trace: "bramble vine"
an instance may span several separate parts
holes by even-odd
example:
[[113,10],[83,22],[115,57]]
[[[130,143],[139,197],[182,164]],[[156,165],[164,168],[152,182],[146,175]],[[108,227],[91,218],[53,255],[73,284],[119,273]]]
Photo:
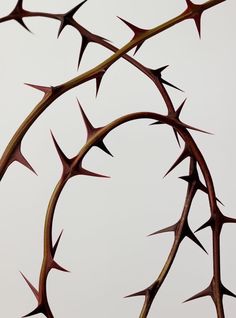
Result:
[[[52,136],[57,152],[62,164],[62,174],[51,196],[46,214],[44,226],[44,242],[43,255],[38,286],[34,287],[22,272],[22,274],[37,300],[37,305],[26,317],[41,313],[48,318],[54,317],[48,300],[47,289],[47,281],[50,271],[54,269],[67,271],[54,260],[62,232],[54,243],[52,236],[53,222],[59,197],[67,183],[74,176],[83,175],[95,177],[106,177],[95,172],[91,172],[83,167],[83,159],[92,147],[97,147],[109,155],[113,156],[104,143],[104,138],[118,126],[131,121],[144,118],[153,120],[152,125],[167,124],[173,129],[178,145],[182,145],[179,139],[183,140],[184,146],[180,155],[168,171],[166,175],[186,159],[190,159],[188,175],[181,177],[188,185],[183,210],[179,219],[175,224],[156,232],[151,235],[169,231],[174,232],[174,240],[170,251],[162,270],[154,282],[142,290],[132,294],[126,297],[140,296],[144,298],[143,305],[139,317],[144,318],[148,316],[152,304],[172,265],[182,240],[186,237],[190,239],[206,252],[202,244],[189,226],[188,218],[193,199],[198,191],[202,191],[208,195],[210,210],[210,218],[197,231],[210,227],[212,231],[213,255],[213,274],[208,286],[202,291],[187,300],[190,301],[201,297],[210,296],[215,306],[218,318],[225,318],[223,302],[223,295],[236,296],[224,286],[221,276],[220,245],[220,237],[222,228],[225,223],[236,223],[236,219],[227,216],[222,213],[219,206],[221,202],[217,199],[211,174],[202,154],[189,131],[194,130],[202,133],[206,132],[181,121],[180,116],[186,101],[185,99],[179,107],[175,107],[165,87],[167,85],[179,90],[176,86],[163,79],[162,73],[167,66],[156,69],[148,68],[127,54],[131,49],[135,48],[135,53],[139,50],[142,44],[150,38],[185,20],[192,19],[196,26],[200,37],[201,35],[201,17],[204,12],[226,0],[209,0],[202,4],[195,4],[189,0],[186,0],[187,8],[178,16],[162,24],[151,29],[142,29],[120,18],[133,32],[134,36],[129,42],[119,49],[114,46],[107,40],[87,30],[73,18],[76,13],[87,0],[80,3],[74,8],[64,14],[58,13],[31,12],[24,8],[22,0],[18,0],[16,6],[7,16],[0,18],[0,23],[15,20],[23,27],[30,32],[24,19],[30,17],[43,17],[58,20],[60,24],[58,32],[58,37],[68,25],[79,31],[82,38],[81,47],[78,59],[78,69],[89,42],[103,46],[114,53],[111,56],[95,67],[79,75],[64,83],[54,86],[44,86],[26,83],[27,85],[42,92],[43,97],[20,126],[8,144],[2,156],[0,163],[0,178],[2,179],[8,168],[16,160],[34,172],[34,169],[22,153],[21,148],[22,140],[29,129],[43,112],[57,99],[71,89],[91,80],[96,80],[96,94],[98,94],[102,80],[111,67],[118,59],[123,58],[148,77],[159,91],[165,103],[167,110],[167,115],[146,111],[133,113],[122,116],[103,126],[97,128],[93,126],[78,100],[78,104],[87,130],[87,141],[75,157],[69,158],[61,148],[57,139],[52,132]],[[199,177],[199,170],[204,178],[205,184],[202,183]]]

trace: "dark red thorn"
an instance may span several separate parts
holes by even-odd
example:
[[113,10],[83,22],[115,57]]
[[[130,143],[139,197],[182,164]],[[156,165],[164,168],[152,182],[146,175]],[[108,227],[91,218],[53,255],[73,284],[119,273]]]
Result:
[[64,28],[72,22],[70,21],[74,18],[73,17],[75,14],[79,9],[87,0],[85,0],[70,10],[66,13],[62,15],[60,15],[60,17],[61,23],[59,29],[57,38],[58,37],[59,37]]
[[154,122],[148,125],[150,126],[155,125],[160,125],[165,123],[158,121]]
[[236,298],[236,295],[225,287],[224,288],[223,284],[221,284],[221,288],[222,294]]
[[229,217],[225,216],[223,216],[223,222],[226,223],[236,223],[236,219],[234,218]]
[[164,176],[165,177],[175,168],[183,161],[188,157],[192,155],[191,154],[187,145],[186,143],[185,146],[181,154],[180,155],[171,167],[166,173]]
[[163,71],[170,65],[166,65],[166,66],[161,67],[157,69],[148,69],[153,75],[159,79],[162,83],[167,85],[180,91],[182,92],[184,91],[174,85],[168,82],[162,78],[162,71]]
[[27,27],[22,18],[23,13],[27,12],[23,9],[23,0],[18,0],[16,5],[12,12],[8,15],[11,17],[16,21],[28,31],[31,33],[32,33],[28,27]]
[[207,288],[193,296],[188,299],[184,301],[184,303],[187,302],[200,298],[204,297],[209,296],[213,297],[213,293],[212,286],[210,283],[210,287],[209,285]]
[[144,290],[131,294],[124,297],[125,298],[129,298],[139,296],[145,296],[146,298],[148,291],[147,293],[147,289],[144,289]]
[[60,234],[57,239],[53,247],[52,251],[52,255],[54,258],[57,249],[58,247],[58,245],[60,241],[63,231],[63,229],[60,233]]
[[181,146],[178,134],[175,128],[173,128],[174,134],[179,147],[181,147]]
[[27,160],[23,155],[21,151],[21,144],[19,144],[16,148],[13,154],[12,155],[11,159],[8,164],[8,167],[12,162],[17,161],[33,172],[36,176],[37,174],[33,168]]
[[22,18],[15,18],[15,19],[22,27],[23,25],[23,29],[24,28],[31,33],[33,32],[27,27]]
[[72,18],[75,14],[80,8],[83,4],[87,2],[87,0],[85,0],[83,1],[67,12],[66,15]]
[[107,176],[93,172],[90,171],[85,169],[84,168],[80,166],[78,170],[77,168],[77,171],[74,172],[74,175],[83,175],[96,177],[109,178],[111,177]]
[[22,272],[20,272],[26,282],[30,288],[34,295],[37,300],[39,300],[39,293],[38,291],[30,282],[25,276]]
[[78,61],[77,69],[78,71],[82,58],[84,53],[86,48],[87,48],[88,44],[92,41],[86,36],[84,35],[81,35],[82,37],[80,51]]
[[147,236],[152,236],[154,235],[163,233],[168,232],[176,232],[177,228],[179,224],[179,222],[175,223],[175,224],[160,230],[150,234]]
[[43,305],[39,304],[33,311],[28,314],[23,316],[23,318],[25,317],[29,317],[34,315],[42,313],[44,314],[45,309],[44,311]]
[[57,152],[59,156],[60,157],[64,172],[66,172],[70,167],[71,163],[71,159],[68,158],[61,149],[58,144],[51,130],[51,135],[53,139],[54,144],[56,148]]
[[[122,18],[118,16],[118,18],[128,26],[134,33],[134,38],[133,36],[132,40],[136,38],[141,34],[147,31],[146,29],[143,29],[136,26]],[[143,44],[146,41],[144,40],[142,41],[136,46],[134,54],[134,56]]]
[[98,94],[98,93],[101,83],[103,77],[106,71],[107,70],[101,70],[96,76],[96,98]]
[[184,105],[185,105],[185,103],[187,99],[186,97],[184,100],[175,112],[175,117],[178,118],[179,118],[180,115]]
[[56,269],[60,271],[66,272],[70,272],[64,268],[58,264],[58,263],[53,260],[51,266],[51,268]]
[[113,156],[106,146],[103,141],[100,141],[96,143],[96,146],[112,157],[113,157]]
[[215,221],[211,218],[201,226],[195,231],[195,233],[208,227],[211,227],[212,229],[214,222]]
[[204,130],[199,129],[192,126],[186,124],[182,122],[179,123],[184,127],[184,128],[193,130],[207,134],[208,134],[212,135],[213,134]]
[[188,224],[187,223],[185,230],[185,234],[184,232],[185,236],[186,236],[196,244],[207,254],[208,254],[208,253],[201,243],[195,235],[190,228]]
[[201,16],[203,11],[202,6],[202,5],[195,4],[191,1],[190,0],[186,0],[187,5],[188,7],[186,11],[188,11],[192,12],[192,14],[191,18],[194,19],[195,25],[196,25],[199,36],[200,39],[201,37]]
[[52,87],[41,86],[27,83],[24,83],[24,84],[33,88],[41,91],[45,94],[53,92],[52,91]]
[[94,127],[89,120],[82,107],[78,99],[77,100],[78,104],[83,118],[84,123],[86,127],[87,133],[87,140],[96,132],[97,128]]

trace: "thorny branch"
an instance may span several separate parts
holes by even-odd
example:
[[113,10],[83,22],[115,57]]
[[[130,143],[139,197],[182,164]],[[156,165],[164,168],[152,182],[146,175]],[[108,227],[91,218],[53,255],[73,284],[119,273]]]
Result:
[[[188,157],[190,158],[189,175],[181,178],[189,183],[182,215],[176,224],[154,233],[155,234],[172,230],[176,235],[170,252],[162,271],[154,283],[147,288],[130,296],[144,296],[145,298],[140,318],[147,317],[151,305],[173,262],[179,246],[184,237],[188,237],[200,247],[205,250],[188,225],[188,216],[192,201],[198,189],[208,194],[211,213],[210,218],[199,230],[208,226],[212,228],[213,246],[213,275],[211,283],[206,289],[189,299],[190,300],[205,296],[211,296],[216,308],[218,318],[224,318],[224,310],[222,300],[224,294],[234,296],[234,294],[224,287],[221,281],[220,260],[220,233],[224,223],[236,223],[236,220],[223,215],[218,207],[212,178],[206,163],[199,149],[187,129],[199,130],[180,121],[179,116],[184,104],[184,101],[176,111],[163,84],[169,85],[177,89],[177,87],[164,80],[161,73],[165,67],[154,70],[149,69],[135,60],[126,53],[136,47],[135,53],[147,39],[187,19],[194,19],[199,35],[201,35],[201,16],[204,11],[226,0],[210,0],[202,4],[194,4],[190,0],[186,0],[187,8],[182,14],[161,25],[149,30],[141,29],[122,19],[121,20],[131,28],[135,36],[124,46],[119,50],[103,38],[90,32],[75,21],[73,17],[77,11],[86,1],[84,1],[65,14],[56,14],[26,11],[23,7],[23,0],[18,0],[16,7],[8,16],[1,18],[0,22],[15,20],[29,30],[22,18],[38,16],[55,19],[60,21],[58,37],[68,24],[78,30],[82,37],[82,41],[78,64],[79,65],[87,45],[91,42],[99,44],[113,51],[113,55],[92,69],[66,82],[55,87],[50,87],[27,84],[42,91],[44,95],[42,99],[18,129],[12,138],[3,154],[0,164],[0,173],[1,179],[12,161],[18,161],[34,171],[31,166],[21,152],[21,141],[30,127],[45,109],[60,96],[72,88],[92,79],[96,79],[97,93],[101,82],[102,78],[111,65],[121,57],[128,61],[151,79],[160,92],[165,102],[168,112],[166,116],[155,113],[142,112],[126,115],[103,127],[94,128],[81,108],[88,134],[87,142],[76,157],[71,159],[67,158],[53,136],[54,142],[63,166],[63,172],[50,200],[45,220],[44,235],[44,254],[42,263],[38,289],[34,288],[27,278],[22,274],[38,301],[38,305],[28,316],[42,312],[48,318],[53,316],[48,303],[46,286],[48,274],[52,268],[65,271],[54,259],[61,235],[53,246],[52,239],[52,227],[54,214],[57,202],[61,192],[69,179],[74,176],[81,174],[100,177],[102,176],[82,168],[82,160],[91,147],[96,146],[110,154],[103,141],[106,135],[116,127],[126,122],[140,118],[147,118],[154,119],[161,123],[168,124],[173,128],[178,142],[178,134],[184,140],[185,146],[180,156],[167,173],[174,169],[177,165]],[[202,184],[198,176],[197,165],[200,169],[204,178],[206,185]]]

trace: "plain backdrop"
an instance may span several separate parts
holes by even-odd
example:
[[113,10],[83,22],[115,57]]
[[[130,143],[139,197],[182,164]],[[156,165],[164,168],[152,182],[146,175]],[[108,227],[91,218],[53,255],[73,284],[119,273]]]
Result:
[[[172,130],[166,126],[149,126],[151,120],[141,120],[120,126],[106,137],[105,143],[114,156],[110,157],[95,147],[85,157],[84,166],[93,171],[111,176],[110,180],[77,176],[68,182],[58,202],[53,229],[54,241],[63,228],[64,230],[55,261],[70,270],[69,274],[56,271],[49,272],[48,291],[51,308],[56,318],[68,317],[99,318],[138,317],[143,301],[142,297],[125,299],[124,296],[145,288],[151,284],[159,274],[173,242],[173,233],[150,237],[146,235],[177,222],[182,210],[187,185],[177,177],[188,173],[188,159],[167,177],[162,177],[180,153]],[[22,151],[37,172],[37,177],[18,163],[14,163],[7,171],[0,185],[1,210],[0,235],[1,267],[0,274],[1,316],[7,318],[21,317],[35,308],[36,302],[32,293],[20,275],[21,270],[37,288],[43,249],[43,225],[48,202],[55,186],[60,177],[62,167],[51,138],[50,129],[68,157],[74,157],[86,141],[86,133],[76,99],[77,97],[95,127],[101,126],[124,114],[139,111],[154,111],[167,114],[163,100],[151,81],[126,61],[120,59],[111,67],[104,77],[98,96],[95,99],[95,82],[91,81],[68,92],[56,100],[41,116],[27,133],[22,144]],[[221,212],[236,218],[235,189],[236,166],[235,137],[235,64],[236,48],[235,43],[236,5],[234,0],[228,0],[204,13],[202,19],[202,40],[198,36],[193,21],[185,21],[147,41],[134,57],[147,67],[154,68],[170,65],[163,73],[163,78],[183,89],[184,93],[167,88],[176,108],[187,96],[187,100],[181,119],[190,124],[214,133],[214,136],[193,132],[194,137],[204,155],[212,174],[218,196],[225,204]],[[23,84],[54,85],[60,84],[78,75],[77,64],[81,41],[80,33],[68,26],[57,40],[58,21],[36,17],[23,20],[34,34],[29,33],[13,20],[0,25],[0,66],[1,90],[0,148],[1,154],[19,125],[41,99],[43,94]],[[212,253],[211,232],[207,229],[196,235],[208,251],[208,256],[186,238],[182,243],[173,266],[152,307],[149,317],[217,317],[210,297],[183,304],[184,300],[207,287],[212,277]],[[119,48],[132,38],[132,32],[116,16],[121,17],[142,28],[152,28],[181,13],[186,7],[185,0],[149,0],[143,1],[125,0],[89,0],[76,15],[76,20],[89,30],[110,40]],[[235,251],[236,229],[234,225],[226,225],[222,232],[222,277],[224,285],[236,293],[236,258]],[[27,10],[63,13],[78,4],[77,0],[61,1],[37,0],[24,0],[24,6]],[[209,218],[209,207],[206,195],[198,193],[194,200],[189,220],[191,226],[194,231]],[[85,53],[78,73],[88,70],[112,54],[101,46],[90,44]],[[224,297],[226,318],[235,318],[236,303],[233,298]],[[7,0],[0,3],[0,15],[4,16],[14,8],[16,0]]]

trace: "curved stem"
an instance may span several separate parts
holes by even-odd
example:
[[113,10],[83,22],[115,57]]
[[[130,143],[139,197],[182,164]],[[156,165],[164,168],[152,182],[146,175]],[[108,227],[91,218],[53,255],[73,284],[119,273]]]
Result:
[[[54,213],[57,201],[66,183],[73,175],[74,170],[82,161],[87,152],[95,145],[97,141],[101,140],[111,131],[115,128],[126,122],[138,119],[145,118],[157,120],[167,124],[176,129],[182,138],[191,149],[194,159],[198,162],[209,191],[209,199],[211,211],[215,210],[216,204],[216,200],[214,188],[210,173],[206,163],[200,151],[192,137],[186,128],[183,128],[183,124],[179,121],[170,117],[150,112],[139,112],[126,115],[119,118],[102,128],[94,132],[87,142],[77,155],[72,159],[70,168],[66,174],[62,173],[62,177],[54,191],[49,204],[45,221],[44,244],[44,256],[39,283],[41,287],[38,289],[45,294],[46,290],[46,281],[49,270],[47,272],[48,264],[48,259],[50,259],[52,247],[51,235]],[[215,256],[219,254],[219,245],[216,244],[213,246],[214,250],[214,275],[216,295],[220,295],[216,299],[215,303],[218,316],[220,318],[224,317],[220,284],[220,259]],[[176,240],[166,264],[160,275],[161,283],[163,282],[175,257],[180,241],[180,234],[182,230],[180,226]],[[183,213],[183,218],[187,218],[188,211],[191,204],[194,189],[188,189],[188,199],[186,199],[185,205]],[[145,318],[151,305],[151,298],[144,304],[143,311],[141,318]],[[157,283],[155,281],[153,289],[157,293]],[[216,236],[214,231],[214,236]]]

